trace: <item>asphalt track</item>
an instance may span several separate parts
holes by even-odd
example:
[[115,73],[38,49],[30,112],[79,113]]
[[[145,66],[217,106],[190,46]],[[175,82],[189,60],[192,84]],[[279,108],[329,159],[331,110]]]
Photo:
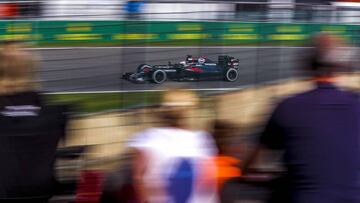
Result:
[[[112,48],[91,47],[87,48],[49,48],[32,50],[36,53],[40,55],[41,61],[39,72],[41,83],[42,81],[42,90],[46,92],[76,92],[99,91],[124,91],[161,89],[169,85],[179,85],[187,88],[198,89],[212,89],[235,88],[298,76],[303,57],[306,53],[308,49],[299,47],[175,47],[130,47],[120,47]],[[216,81],[203,81],[181,82],[168,81],[161,85],[149,83],[143,84],[137,84],[124,80],[120,79],[122,73],[134,71],[138,65],[143,63],[152,64],[167,64],[168,61],[174,62],[183,61],[188,54],[196,56],[205,56],[217,61],[217,56],[223,54],[234,56],[240,60],[239,74],[239,78],[236,82]]]

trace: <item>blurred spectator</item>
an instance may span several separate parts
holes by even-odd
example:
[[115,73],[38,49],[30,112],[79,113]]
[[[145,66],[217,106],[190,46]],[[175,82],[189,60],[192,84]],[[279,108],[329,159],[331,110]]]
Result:
[[257,2],[250,2],[252,1],[243,2],[239,1],[241,2],[235,4],[235,15],[236,19],[254,20],[262,20],[266,17],[267,9],[267,2],[261,2],[263,3]]
[[[217,168],[217,175],[218,187],[220,191],[223,184],[227,181],[231,179],[236,177],[240,177],[241,173],[240,167],[240,160],[234,156],[234,150],[231,146],[231,140],[238,134],[236,126],[228,121],[216,120],[213,126],[213,135],[216,145],[218,152],[217,157],[216,155],[215,161]],[[235,150],[238,151],[240,150]]]
[[220,197],[221,202],[226,203],[230,197],[229,192],[229,187],[232,187],[232,184],[228,184],[241,176],[240,164],[240,160],[235,157],[234,154],[238,154],[239,150],[239,145],[236,149],[232,148],[232,143],[231,140],[234,140],[234,137],[239,134],[238,129],[234,124],[228,121],[222,120],[215,120],[213,124],[213,130],[212,134],[214,138],[218,152],[218,153],[215,157],[216,171],[216,175],[218,190]]
[[0,3],[0,17],[3,19],[12,19],[17,17],[18,15],[19,17],[19,12],[18,5],[13,3]]
[[280,188],[284,189],[277,200],[274,196],[273,202],[315,203],[354,203],[360,201],[359,163],[360,159],[360,100],[357,94],[340,90],[335,86],[336,74],[344,69],[344,58],[339,56],[348,55],[346,49],[341,48],[343,42],[337,37],[326,34],[321,34],[314,39],[315,51],[308,69],[312,76],[316,89],[285,99],[275,109],[260,139],[260,144],[244,167],[246,170],[260,151],[265,148],[272,149],[284,149],[284,162],[287,169],[287,175]]
[[141,18],[142,8],[144,5],[144,1],[138,0],[128,0],[125,6],[125,10],[127,14],[127,18],[133,20],[137,20]]
[[215,175],[215,168],[211,158],[215,155],[215,148],[206,133],[202,132],[195,132],[187,129],[186,120],[191,110],[195,108],[198,102],[198,98],[194,92],[180,89],[173,89],[164,93],[160,113],[160,117],[164,123],[164,127],[152,128],[143,131],[136,135],[130,144],[130,147],[134,148],[136,155],[133,170],[136,190],[139,197],[139,202],[143,202],[160,203],[165,202],[184,203],[217,202]]
[[54,162],[57,145],[59,140],[64,134],[66,120],[65,109],[63,106],[51,106],[45,105],[42,98],[36,90],[38,86],[35,80],[35,70],[37,62],[34,56],[20,48],[19,43],[6,43],[0,53],[0,160],[2,167],[0,167],[0,202],[46,202],[54,194],[56,186],[54,175]]
[[295,10],[295,20],[317,22],[329,22],[332,16],[331,0],[296,0],[295,3],[296,3]]
[[20,16],[24,18],[25,17],[40,17],[42,13],[42,1],[23,1],[23,3],[19,4]]
[[133,182],[132,167],[133,154],[127,151],[120,156],[121,162],[120,166],[116,168],[116,170],[110,172],[106,175],[103,186],[101,198],[100,202],[105,203],[136,203],[136,197],[135,190]]
[[77,203],[99,203],[101,199],[101,196],[104,179],[104,172],[100,170],[83,170],[80,175],[79,182],[77,183],[77,187],[75,201]]
[[344,23],[358,23],[360,20],[360,14],[359,16],[360,10],[360,1],[358,0],[338,0],[333,2],[334,9],[336,10],[334,17],[336,17],[337,22]]

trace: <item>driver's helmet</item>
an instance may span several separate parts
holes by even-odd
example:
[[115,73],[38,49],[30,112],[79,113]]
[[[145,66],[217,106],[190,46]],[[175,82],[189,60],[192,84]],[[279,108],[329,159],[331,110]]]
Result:
[[206,59],[202,57],[198,58],[198,63],[200,64],[204,64],[206,61]]

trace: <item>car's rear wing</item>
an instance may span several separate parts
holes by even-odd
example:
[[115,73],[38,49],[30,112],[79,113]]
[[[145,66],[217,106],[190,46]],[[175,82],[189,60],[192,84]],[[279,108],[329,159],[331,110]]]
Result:
[[226,55],[219,55],[218,58],[218,62],[219,66],[224,67],[231,67],[238,66],[239,64],[239,60],[234,58],[234,57]]

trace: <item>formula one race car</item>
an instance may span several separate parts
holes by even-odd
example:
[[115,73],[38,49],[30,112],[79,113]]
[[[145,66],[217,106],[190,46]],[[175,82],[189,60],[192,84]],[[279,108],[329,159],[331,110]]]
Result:
[[208,58],[202,57],[195,58],[188,54],[185,61],[173,64],[169,61],[168,65],[154,65],[142,64],[137,67],[137,71],[135,72],[123,73],[122,78],[136,83],[151,82],[158,84],[162,83],[169,79],[170,80],[181,81],[204,80],[223,80],[233,82],[237,80],[239,74],[238,72],[239,60],[227,55],[222,55],[218,56],[218,63],[214,62]]

